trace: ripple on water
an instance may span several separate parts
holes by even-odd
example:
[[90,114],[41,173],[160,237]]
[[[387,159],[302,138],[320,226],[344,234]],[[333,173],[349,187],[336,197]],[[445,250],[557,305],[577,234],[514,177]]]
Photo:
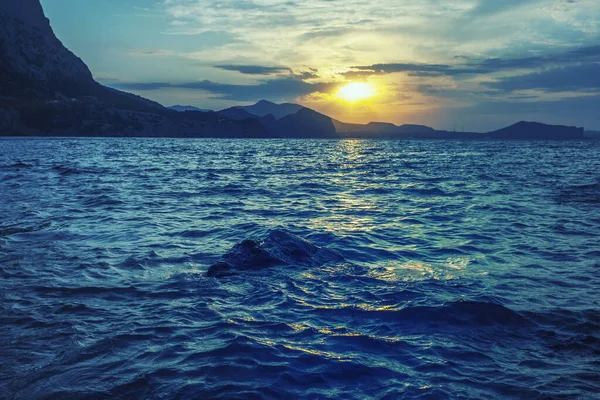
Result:
[[[597,173],[600,169],[599,142],[496,142],[108,139],[1,139],[0,150],[0,398],[190,399],[203,398],[594,398],[600,390],[597,380],[600,354],[598,247]],[[281,228],[344,254],[345,261],[310,267],[282,266],[215,279],[206,277],[206,270],[235,244]]]

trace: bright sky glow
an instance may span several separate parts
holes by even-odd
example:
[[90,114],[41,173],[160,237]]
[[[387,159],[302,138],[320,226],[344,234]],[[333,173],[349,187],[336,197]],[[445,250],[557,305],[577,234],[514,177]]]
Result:
[[360,101],[372,98],[376,95],[376,91],[374,87],[368,83],[360,82],[352,82],[340,88],[337,93],[337,96],[341,99],[350,103],[354,103]]
[[[255,102],[262,99],[278,102],[297,102],[344,121],[365,123],[373,120],[424,124],[450,130],[455,124],[469,130],[491,130],[521,120],[578,125],[600,130],[596,107],[600,102],[600,0],[188,0],[40,0],[59,39],[89,65],[97,80],[106,85],[135,93],[167,105],[180,104],[216,109]],[[352,82],[369,82],[378,94],[365,99],[365,89]]]

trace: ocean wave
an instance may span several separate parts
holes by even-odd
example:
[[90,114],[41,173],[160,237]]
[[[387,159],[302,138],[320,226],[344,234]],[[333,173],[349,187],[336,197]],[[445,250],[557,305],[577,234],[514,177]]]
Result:
[[[0,399],[84,398],[101,399],[228,398],[497,398],[594,398],[600,389],[596,379],[600,354],[600,318],[597,299],[600,219],[594,201],[598,144],[588,142],[540,143],[518,142],[337,141],[120,139],[8,140],[1,142],[0,184]],[[248,254],[269,253],[258,265],[224,257],[236,273],[218,278],[206,276],[210,266],[245,240]],[[268,236],[284,230],[295,238],[265,243]]]
[[42,223],[37,225],[31,226],[26,226],[19,224],[14,224],[4,225],[0,224],[0,237],[4,237],[11,236],[16,234],[37,232],[48,228],[51,224],[48,222]]
[[15,162],[17,163],[6,165],[0,165],[0,169],[26,169],[34,167],[34,165],[32,164],[21,162]]
[[600,204],[600,180],[594,183],[568,186],[562,189],[558,197],[559,202],[570,203],[577,203]]

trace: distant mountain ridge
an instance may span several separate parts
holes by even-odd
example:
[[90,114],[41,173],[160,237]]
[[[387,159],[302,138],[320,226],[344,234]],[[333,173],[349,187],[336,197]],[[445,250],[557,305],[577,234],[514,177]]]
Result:
[[[332,138],[337,137],[337,132],[331,118],[314,110],[295,104],[287,103],[289,104],[278,105],[265,100],[261,100],[256,104],[252,106],[235,106],[218,112],[219,115],[238,121],[251,120],[258,120],[272,137],[293,138],[307,137],[308,138]],[[276,117],[273,113],[274,111],[280,118]]]
[[202,109],[194,106],[188,105],[175,105],[168,107],[169,109],[180,112],[192,111],[207,112],[214,112],[213,110],[207,109]]
[[316,111],[293,103],[277,104],[264,99],[251,106],[238,106],[216,112],[198,109],[192,106],[175,106],[168,108],[148,99],[103,86],[94,80],[91,72],[83,61],[63,46],[54,33],[39,0],[0,0],[0,135],[186,137],[263,138],[272,137],[296,138],[307,137],[313,138],[460,139],[580,139],[584,137],[583,128],[556,126],[522,122],[503,129],[485,134],[441,131],[422,125],[407,125],[397,126],[391,123],[373,122],[365,125],[340,122]]
[[277,121],[278,131],[284,134],[284,137],[293,138],[338,138],[336,129],[331,118],[308,108],[302,108],[297,113],[288,115]]
[[340,122],[342,121],[332,120],[338,133],[343,136],[367,136],[376,134],[379,135],[385,135],[387,136],[397,134],[411,134],[430,133],[436,130],[428,126],[407,124],[399,126],[391,123],[377,122],[371,122],[367,124],[355,124]]
[[260,117],[264,117],[268,115],[272,115],[278,120],[290,115],[295,114],[305,107],[297,104],[289,103],[278,104],[265,100],[259,100],[256,104],[249,106],[237,106],[237,108],[245,111],[253,115]]
[[233,120],[238,120],[255,119],[256,116],[238,107],[235,106],[216,112],[220,115],[229,118]]
[[591,131],[586,131],[585,130],[584,135],[586,138],[595,139],[600,139],[600,131],[593,131],[589,130]]
[[499,139],[537,139],[542,138],[550,140],[563,139],[584,139],[584,128],[548,125],[536,122],[530,122],[522,121],[513,125],[487,134],[490,138]]

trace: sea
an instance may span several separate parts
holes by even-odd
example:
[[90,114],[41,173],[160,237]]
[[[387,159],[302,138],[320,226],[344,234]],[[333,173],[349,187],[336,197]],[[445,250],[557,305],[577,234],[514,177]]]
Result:
[[[105,138],[0,138],[0,399],[600,399],[600,141],[445,141]],[[205,272],[237,243],[247,239],[262,240],[274,230],[283,230],[341,254],[345,259],[316,266],[282,265],[213,278]]]

